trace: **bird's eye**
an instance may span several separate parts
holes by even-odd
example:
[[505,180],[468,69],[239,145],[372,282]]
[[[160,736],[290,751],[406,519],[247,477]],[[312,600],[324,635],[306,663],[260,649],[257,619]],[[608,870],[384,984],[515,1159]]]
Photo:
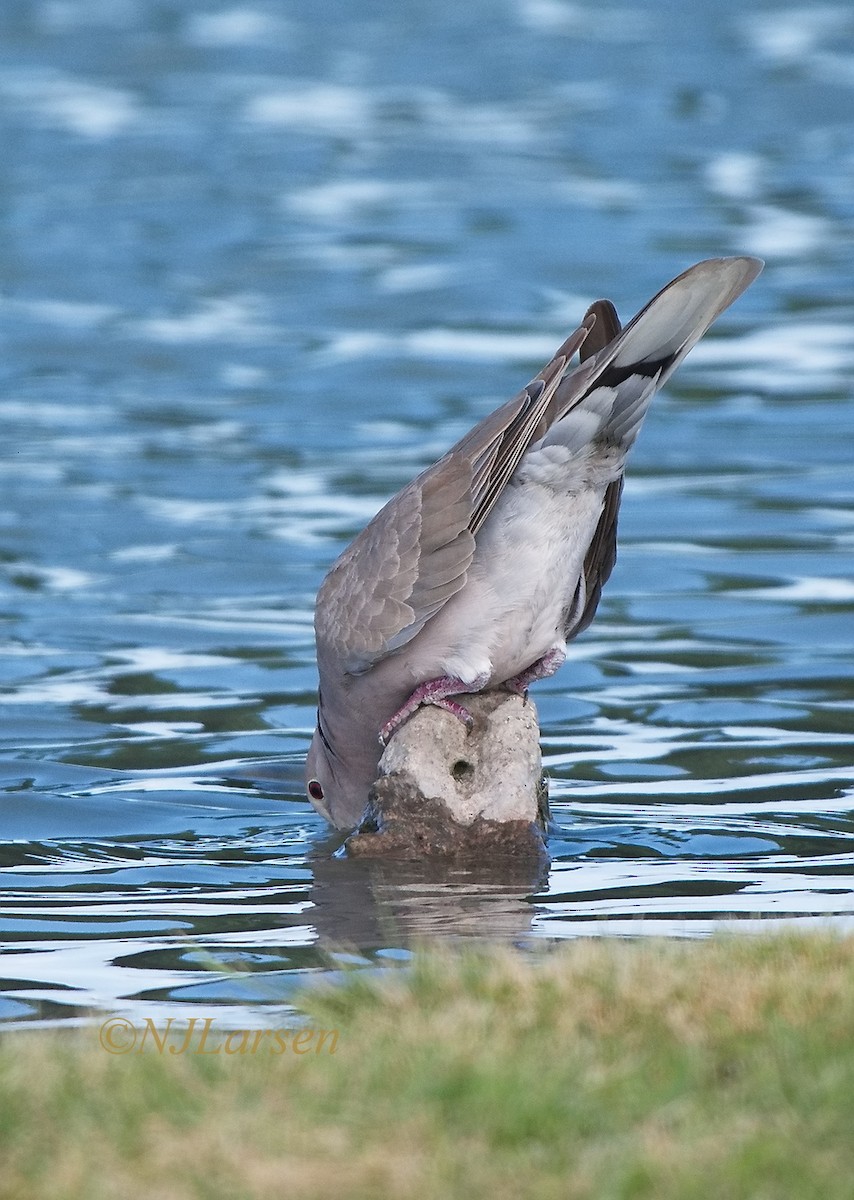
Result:
[[322,801],[324,798],[324,794],[323,789],[319,781],[313,779],[308,782],[307,787],[308,793],[311,798],[317,801]]

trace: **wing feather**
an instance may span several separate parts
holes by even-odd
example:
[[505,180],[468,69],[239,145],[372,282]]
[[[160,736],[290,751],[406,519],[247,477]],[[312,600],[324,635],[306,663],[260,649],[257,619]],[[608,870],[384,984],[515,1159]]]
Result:
[[333,657],[347,674],[362,674],[384,657],[406,645],[463,585],[474,553],[475,536],[528,447],[570,359],[595,323],[592,317],[565,341],[551,361],[519,395],[487,416],[450,451],[389,501],[338,559],[320,587],[314,623],[320,657]]
[[617,532],[618,516],[623,487],[623,476],[619,477],[607,486],[601,515],[585,559],[583,569],[572,604],[565,619],[565,637],[567,641],[575,637],[587,628],[595,616],[604,586],[611,574],[617,557]]

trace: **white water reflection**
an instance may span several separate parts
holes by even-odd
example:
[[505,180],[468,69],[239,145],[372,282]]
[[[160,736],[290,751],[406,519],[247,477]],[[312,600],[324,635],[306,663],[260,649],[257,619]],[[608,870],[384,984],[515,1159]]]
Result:
[[0,94],[8,104],[13,105],[40,122],[66,129],[74,134],[97,140],[116,137],[131,128],[139,120],[139,108],[136,98],[129,92],[49,70],[10,70],[0,71]]

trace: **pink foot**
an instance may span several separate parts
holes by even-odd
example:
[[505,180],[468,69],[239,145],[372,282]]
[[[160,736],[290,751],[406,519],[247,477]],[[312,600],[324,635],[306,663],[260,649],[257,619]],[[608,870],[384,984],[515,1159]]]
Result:
[[555,673],[563,664],[566,658],[565,650],[560,647],[553,647],[548,652],[529,667],[504,683],[502,688],[525,697],[530,684],[538,680],[549,677]]
[[474,721],[465,706],[448,697],[479,692],[489,681],[490,676],[485,672],[468,683],[456,677],[444,676],[426,682],[418,686],[404,704],[382,727],[379,734],[380,745],[385,746],[396,729],[408,719],[422,704],[431,704],[450,712],[470,728]]

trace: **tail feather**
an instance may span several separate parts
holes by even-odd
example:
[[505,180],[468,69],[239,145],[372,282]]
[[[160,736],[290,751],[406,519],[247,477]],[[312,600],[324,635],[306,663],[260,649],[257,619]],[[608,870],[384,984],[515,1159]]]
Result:
[[544,441],[574,446],[585,436],[627,450],[632,446],[653,395],[664,383],[716,318],[747,288],[762,268],[762,261],[749,257],[706,260],[687,270],[662,289],[621,331],[615,311],[609,301],[597,301],[587,313],[597,319],[584,345],[582,365],[563,380],[551,405],[554,422]]
[[668,362],[668,373],[673,370],[714,321],[749,285],[762,269],[762,262],[754,258],[708,259],[684,272],[665,287],[633,318],[620,335],[616,354],[610,360],[610,368],[618,372],[631,368],[648,367]]

